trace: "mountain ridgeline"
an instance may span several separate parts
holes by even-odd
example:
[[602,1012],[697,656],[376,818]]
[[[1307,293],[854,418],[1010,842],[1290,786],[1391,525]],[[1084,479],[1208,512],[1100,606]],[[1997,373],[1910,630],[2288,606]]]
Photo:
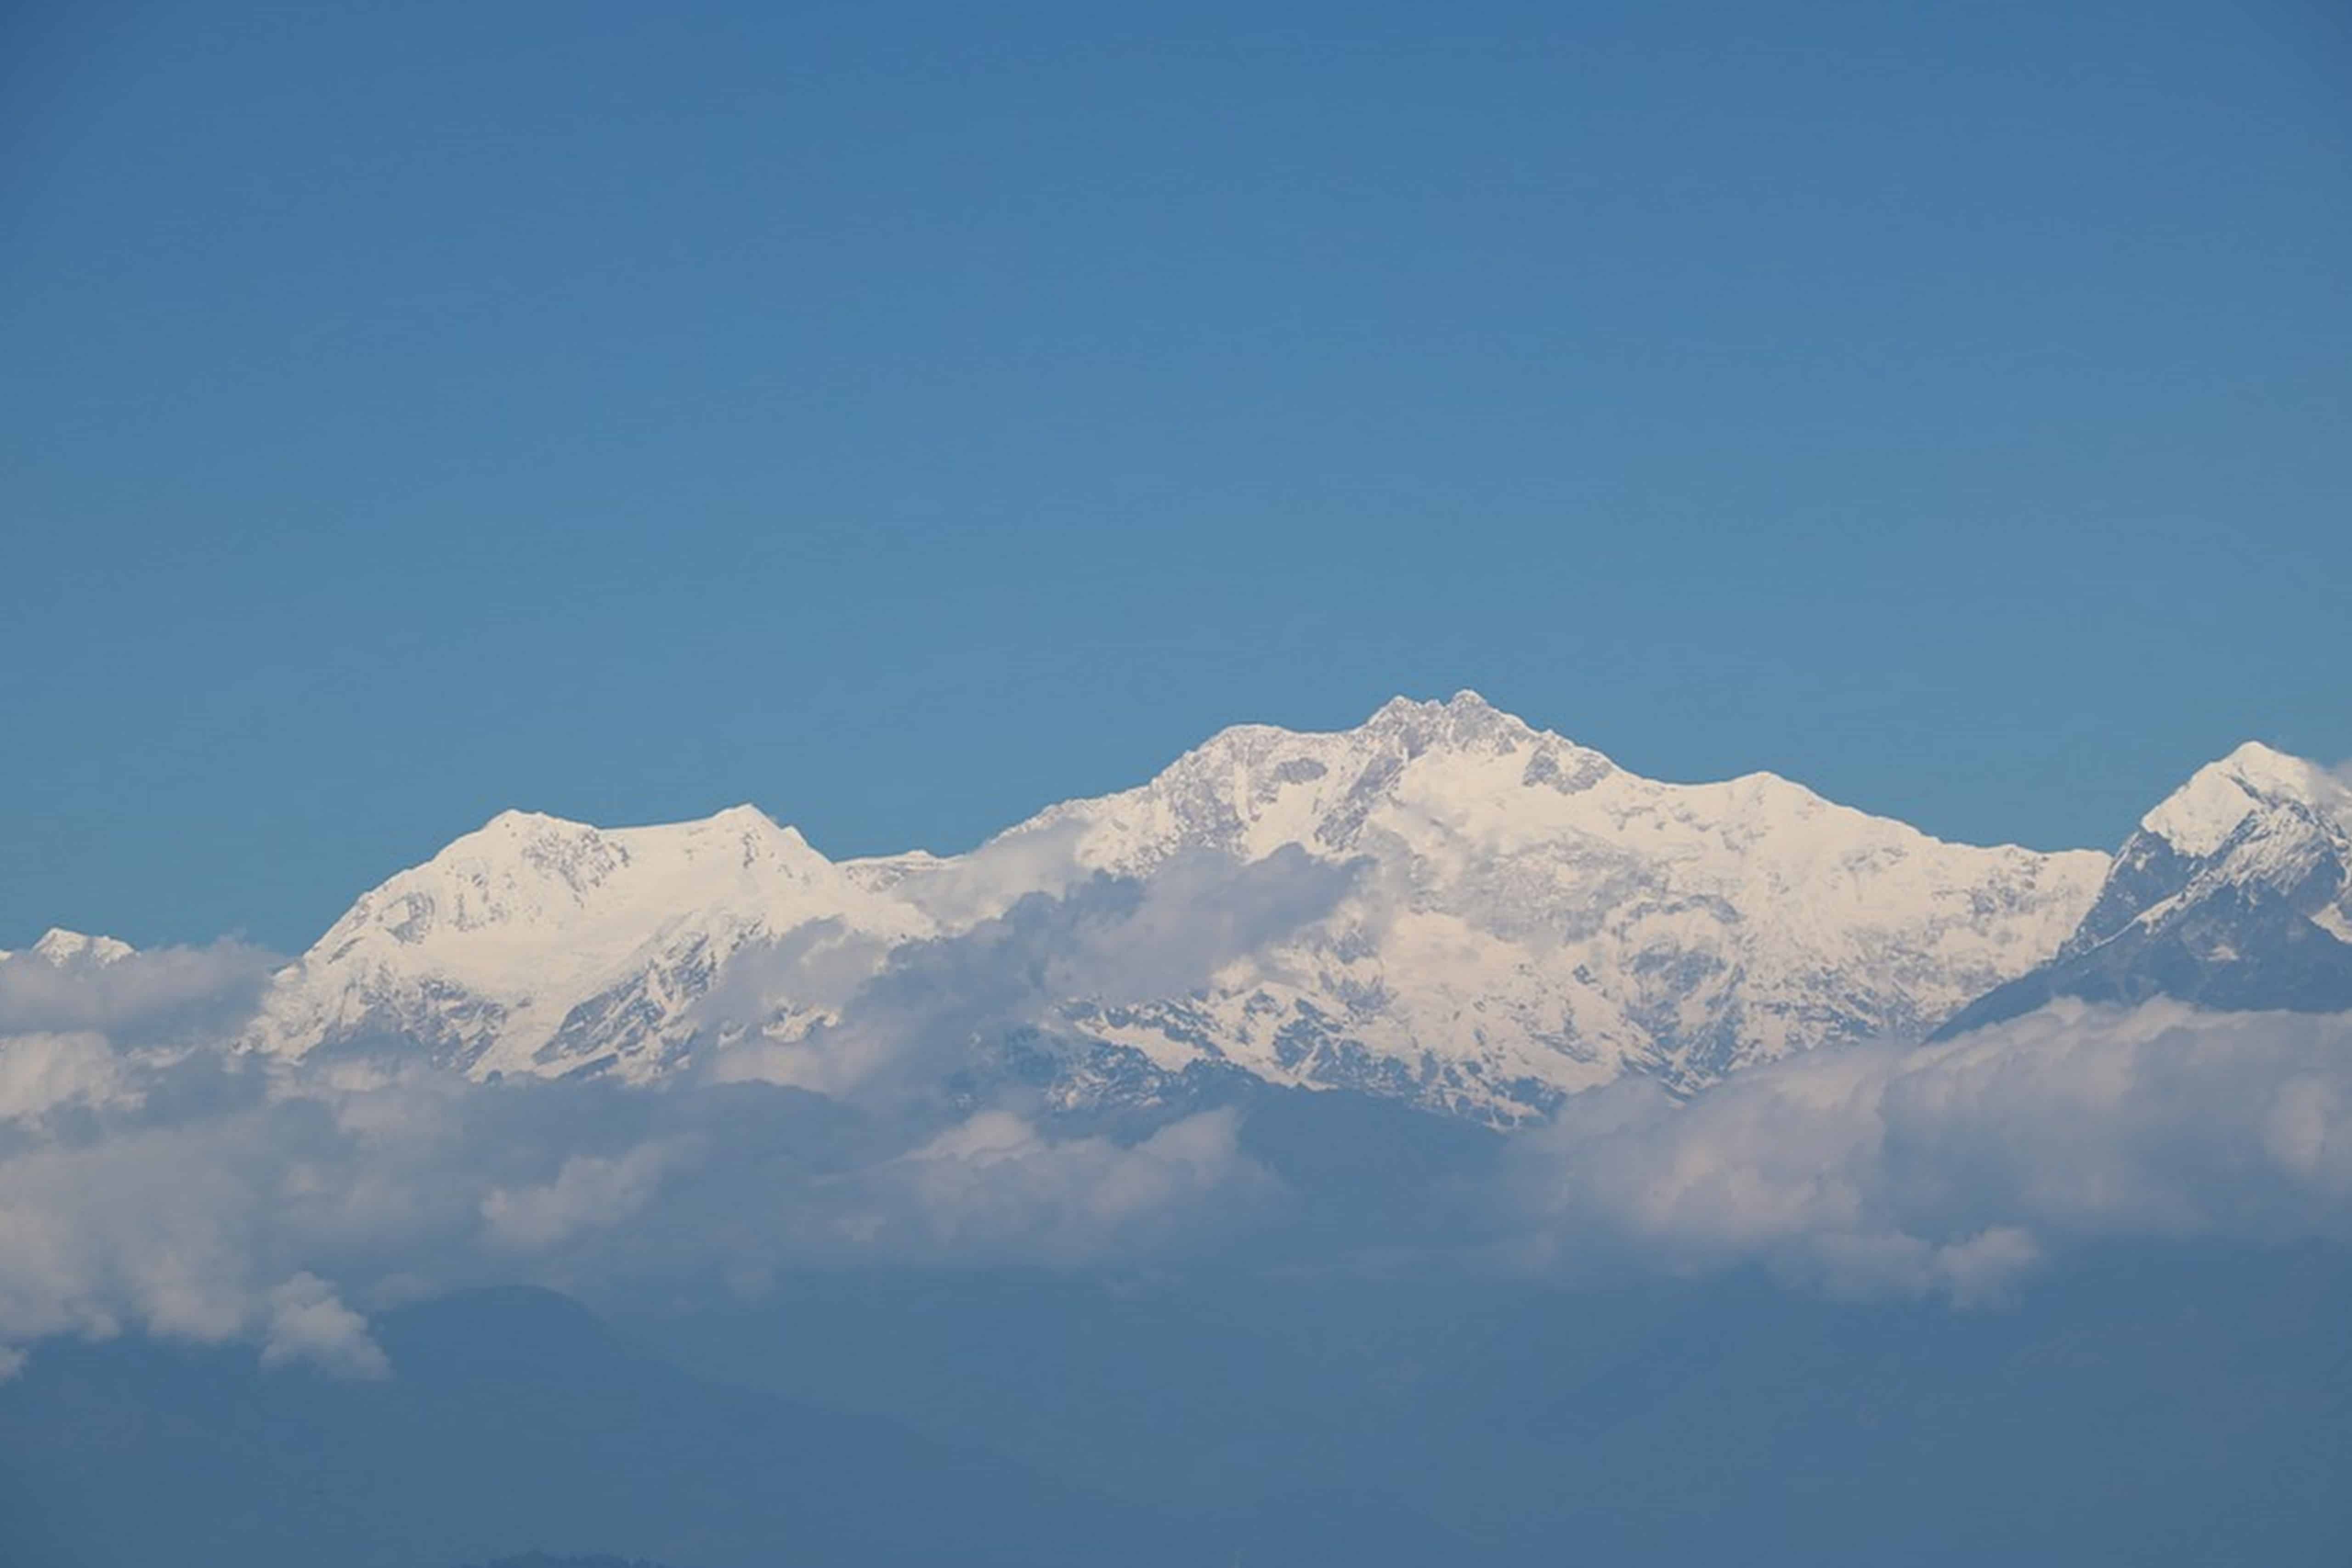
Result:
[[961,856],[904,855],[835,862],[748,805],[689,824],[613,829],[510,811],[369,892],[271,984],[246,1045],[285,1057],[356,1050],[418,1051],[473,1077],[604,1075],[643,1084],[697,1070],[845,1092],[908,1042],[966,1076],[1016,1072],[1070,1110],[1176,1103],[1222,1077],[1358,1090],[1501,1126],[1542,1114],[1565,1095],[1637,1072],[1687,1094],[1749,1065],[1839,1042],[1945,1037],[2067,996],[2123,1004],[2162,995],[2218,1008],[2352,1008],[2352,791],[2326,769],[2252,743],[2204,769],[2147,816],[2117,854],[1959,846],[1832,802],[1769,773],[1698,785],[1653,782],[1463,692],[1445,703],[1394,700],[1356,730],[1322,734],[1247,725],[1223,731],[1137,789],[1055,805]]

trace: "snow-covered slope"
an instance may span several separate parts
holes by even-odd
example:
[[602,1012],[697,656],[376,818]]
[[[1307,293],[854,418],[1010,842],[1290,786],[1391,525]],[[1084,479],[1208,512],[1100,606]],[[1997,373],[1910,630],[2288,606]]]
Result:
[[[1225,731],[1139,789],[1055,806],[964,856],[908,855],[835,864],[748,807],[678,826],[612,831],[510,813],[370,894],[278,981],[256,1043],[293,1053],[343,1040],[408,1036],[477,1074],[614,1069],[641,1079],[746,1033],[824,1049],[828,1027],[891,945],[977,931],[1031,894],[1059,898],[1109,878],[1140,883],[1173,949],[1213,927],[1203,971],[1179,984],[1142,959],[1043,966],[1070,985],[1033,1024],[1065,1051],[1069,1095],[1139,1092],[1197,1064],[1221,1064],[1280,1082],[1361,1088],[1488,1120],[1509,1120],[1631,1069],[1692,1088],[1757,1060],[1859,1036],[1918,1037],[1965,1002],[2045,961],[2092,906],[2107,858],[1952,845],[1830,802],[1770,773],[1691,786],[1646,780],[1463,693],[1446,703],[1393,700],[1357,730],[1312,735],[1253,725]],[[754,944],[770,955],[786,940],[835,961],[763,965],[757,994],[713,996],[729,958]],[[1249,868],[1249,876],[1203,877],[1209,865]]]
[[2219,1008],[2331,1011],[2352,1008],[2352,787],[2325,768],[2254,742],[2204,767],[2146,816],[2120,851],[2093,908],[2049,963],[1978,1000],[1938,1032],[1948,1036],[2031,1010],[2058,995],[2127,1003],[2164,994]]
[[867,950],[866,973],[888,945],[928,933],[928,921],[908,903],[860,889],[796,833],[745,805],[691,824],[606,830],[537,814],[509,811],[365,895],[272,987],[253,1043],[295,1056],[328,1044],[405,1038],[472,1072],[562,1073],[590,1067],[639,1079],[656,1075],[683,1044],[684,1014],[743,946],[797,934],[814,946]]
[[1963,1002],[2045,958],[2085,911],[2107,864],[2103,855],[1959,847],[1834,804],[1771,773],[1696,786],[1663,784],[1626,773],[1600,753],[1530,727],[1466,692],[1445,703],[1394,700],[1353,731],[1310,735],[1255,725],[1226,731],[1138,790],[1054,807],[960,861],[890,862],[890,886],[942,919],[966,918],[1014,890],[1055,890],[1089,871],[1141,878],[1203,852],[1257,861],[1286,845],[1360,868],[1349,891],[1327,915],[1227,964],[1198,994],[1070,1008],[1072,1024],[1142,1052],[1164,1069],[1218,1057],[1275,1081],[1352,1085],[1482,1116],[1509,1116],[1633,1069],[1692,1088],[1748,1064],[1833,1040],[1878,1036],[1916,1038]]

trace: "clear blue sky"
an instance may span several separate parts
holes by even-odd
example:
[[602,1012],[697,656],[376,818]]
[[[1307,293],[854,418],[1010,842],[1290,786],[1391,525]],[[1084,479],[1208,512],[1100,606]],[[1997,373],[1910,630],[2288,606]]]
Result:
[[2352,747],[2352,23],[2328,0],[1524,5],[63,5],[30,0],[0,41],[0,947],[57,921],[157,942],[239,930],[281,947],[304,943],[361,889],[510,804],[625,823],[757,802],[833,853],[963,846],[1051,799],[1128,784],[1227,721],[1348,725],[1389,696],[1467,687],[1653,774],[1690,779],[1767,767],[1951,837],[2105,844],[2184,772],[2250,734],[2333,761]]

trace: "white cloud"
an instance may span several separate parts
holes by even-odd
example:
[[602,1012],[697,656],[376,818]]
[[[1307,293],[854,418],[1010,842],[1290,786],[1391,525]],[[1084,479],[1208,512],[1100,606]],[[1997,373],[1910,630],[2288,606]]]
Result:
[[202,947],[176,947],[131,952],[103,964],[49,963],[31,951],[0,958],[0,1037],[41,1032],[103,1031],[119,1045],[136,1045],[164,1037],[194,1037],[250,1011],[279,959],[264,950],[229,940]]
[[1535,1222],[1528,1250],[1549,1264],[1573,1269],[1630,1256],[1686,1270],[1759,1261],[1832,1290],[1942,1292],[1965,1300],[1995,1296],[2048,1249],[2093,1239],[2219,1237],[2258,1241],[2352,1237],[2352,1017],[2278,1014],[2216,1015],[2164,1002],[2123,1011],[2066,1004],[1936,1047],[1826,1050],[1748,1072],[1684,1105],[1644,1085],[1622,1084],[1574,1100],[1514,1150],[1510,1199]]
[[388,1377],[391,1368],[383,1352],[369,1335],[365,1320],[341,1301],[331,1286],[313,1275],[300,1272],[268,1292],[268,1318],[261,1357],[263,1366],[306,1363],[335,1375],[371,1379]]
[[1241,1152],[1237,1113],[1218,1110],[1184,1118],[1129,1146],[1100,1136],[1055,1141],[1018,1116],[1003,1111],[982,1112],[874,1172],[861,1184],[862,1205],[844,1215],[844,1227],[870,1240],[883,1238],[893,1224],[915,1226],[915,1250],[961,1256],[1024,1256],[1072,1262],[1147,1247],[1221,1197],[1240,1204],[1269,1196],[1273,1180]]
[[[859,1099],[921,1098],[971,1060],[974,1043],[1026,1025],[1052,1025],[1057,1007],[1075,997],[1118,1005],[1180,995],[1205,985],[1218,969],[1328,914],[1359,881],[1363,866],[1321,862],[1292,845],[1252,863],[1204,852],[1171,860],[1146,880],[1094,876],[1058,894],[1033,893],[954,936],[904,945],[823,1025],[795,1041],[747,1040],[714,1056],[704,1069],[719,1079],[761,1081]],[[789,939],[772,950],[739,955],[702,1016],[707,1026],[730,1022],[717,1009],[764,995],[831,996],[830,979],[803,967],[827,955]]]
[[[259,1343],[268,1360],[371,1377],[386,1370],[355,1308],[464,1285],[524,1279],[579,1289],[750,1289],[783,1269],[843,1262],[1118,1264],[1188,1258],[1274,1220],[1292,1195],[1249,1154],[1236,1110],[1189,1114],[1118,1137],[1073,1134],[1017,1084],[972,1103],[940,1089],[975,1037],[1071,991],[1163,990],[1332,899],[1345,883],[1280,868],[1246,886],[1206,866],[1184,897],[1163,908],[1133,885],[1090,883],[1068,899],[1028,900],[965,941],[929,944],[898,960],[845,1012],[835,1036],[870,1055],[828,1098],[771,1083],[688,1079],[648,1090],[594,1081],[475,1084],[416,1063],[331,1056],[293,1063],[156,1042],[153,1011],[47,997],[45,1017],[119,1016],[145,1045],[82,1026],[0,1037],[0,1373],[43,1336],[127,1331]],[[1514,1138],[1453,1263],[1471,1263],[1502,1224],[1515,1260],[1549,1269],[1711,1269],[1759,1262],[1811,1289],[1997,1301],[2044,1258],[2107,1237],[2352,1238],[2352,1017],[2207,1015],[2166,1003],[2126,1012],[2063,1005],[1934,1047],[1832,1049],[1748,1072],[1685,1104],[1639,1080],[1571,1099],[1547,1126]],[[1197,931],[1186,911],[1230,896],[1234,909]],[[156,984],[184,1020],[195,992]]]
[[638,1215],[655,1197],[664,1168],[674,1162],[677,1152],[671,1145],[656,1142],[639,1146],[616,1158],[576,1154],[564,1160],[554,1181],[514,1190],[493,1186],[479,1206],[493,1246],[525,1252],[543,1252],[589,1230],[613,1228]]
[[55,1108],[72,1094],[74,1119],[20,1119],[0,1148],[0,1348],[64,1333],[100,1338],[132,1330],[206,1342],[256,1340],[272,1364],[303,1361],[349,1376],[381,1373],[362,1317],[348,1305],[519,1278],[571,1289],[694,1289],[719,1278],[758,1280],[788,1267],[859,1260],[1081,1263],[1175,1244],[1199,1226],[1232,1224],[1271,1184],[1239,1151],[1234,1117],[1195,1116],[1138,1141],[1060,1136],[1010,1111],[872,1115],[764,1085],[689,1084],[653,1092],[603,1083],[473,1084],[442,1072],[346,1059],[289,1064],[215,1052],[190,1057],[114,1052],[95,1036],[27,1047],[24,1104]]
[[0,1039],[0,1121],[37,1119],[67,1106],[102,1104],[135,1092],[113,1047],[101,1034],[81,1032],[66,1034],[28,1034]]

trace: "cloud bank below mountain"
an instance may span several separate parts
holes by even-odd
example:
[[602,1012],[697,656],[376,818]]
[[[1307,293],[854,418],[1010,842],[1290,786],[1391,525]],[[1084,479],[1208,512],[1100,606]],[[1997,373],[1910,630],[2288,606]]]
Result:
[[1793,1279],[1843,1293],[1945,1291],[1963,1303],[2000,1296],[2042,1254],[2096,1240],[2219,1238],[2262,1243],[2352,1236],[2352,1017],[2331,1015],[2203,1013],[2170,1001],[2116,1010],[2067,1002],[1937,1047],[1829,1049],[1745,1074],[1683,1105],[1636,1081],[1576,1098],[1512,1151],[1510,1189],[1533,1227],[1521,1243],[1528,1257],[1570,1272],[1627,1257],[1678,1270],[1764,1261]]
[[[1023,956],[1081,930],[1092,982],[1197,969],[1229,944],[1209,940],[1188,955],[1156,939],[1166,911],[1099,886],[992,928],[978,950],[934,951],[856,1015],[869,1069],[837,1092],[700,1075],[652,1090],[595,1081],[488,1083],[378,1056],[278,1062],[194,1041],[124,999],[155,994],[171,1017],[233,1018],[252,999],[256,966],[237,952],[142,954],[142,970],[48,976],[28,1022],[121,1026],[18,1031],[0,1041],[0,1343],[14,1359],[46,1336],[126,1331],[260,1344],[267,1358],[360,1377],[397,1373],[366,1335],[366,1310],[458,1286],[520,1279],[590,1292],[633,1288],[756,1298],[784,1270],[874,1261],[934,1268],[1014,1262],[1066,1268],[1179,1266],[1281,1224],[1295,1194],[1249,1152],[1244,1109],[1183,1109],[1117,1135],[1058,1118],[1017,1082],[957,1100],[891,1063],[924,1062],[1052,989]],[[2065,1003],[1943,1046],[1833,1047],[1754,1068],[1683,1103],[1638,1079],[1570,1099],[1547,1124],[1510,1136],[1496,1173],[1466,1196],[1461,1246],[1423,1254],[1421,1268],[1534,1269],[1569,1281],[1635,1269],[1692,1274],[1762,1262],[1797,1287],[1857,1296],[1932,1293],[1979,1305],[2029,1289],[2032,1266],[2084,1243],[2122,1239],[2344,1240],[2352,1226],[2352,1016],[2201,1013],[2168,1001],[2121,1011]],[[1268,907],[1311,908],[1331,889],[1278,879]],[[1349,1267],[1347,1258],[1299,1256],[1301,1266]]]

